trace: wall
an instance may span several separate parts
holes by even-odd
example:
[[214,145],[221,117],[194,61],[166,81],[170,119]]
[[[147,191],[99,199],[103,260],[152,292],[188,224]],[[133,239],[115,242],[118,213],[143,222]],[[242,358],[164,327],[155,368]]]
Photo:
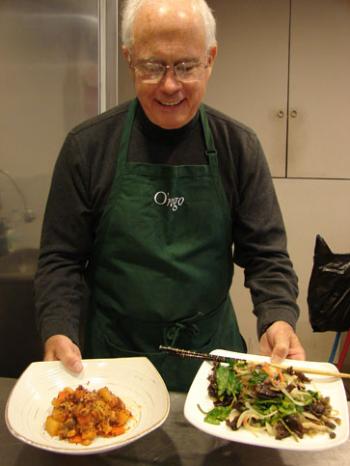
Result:
[[[344,181],[289,179],[274,179],[275,185],[287,229],[289,250],[299,281],[300,294],[298,301],[301,311],[297,331],[307,352],[308,360],[328,360],[335,334],[331,332],[321,333],[313,333],[308,319],[307,289],[312,267],[313,253],[316,234],[321,234],[334,252],[349,252],[349,234],[350,228],[349,213],[349,196],[350,182]],[[245,288],[242,292],[243,282],[243,272],[239,270],[233,284],[232,293],[240,318],[241,329],[247,340],[251,352],[258,352],[258,345],[254,331],[255,325],[255,318],[251,313],[252,308],[248,291]]]

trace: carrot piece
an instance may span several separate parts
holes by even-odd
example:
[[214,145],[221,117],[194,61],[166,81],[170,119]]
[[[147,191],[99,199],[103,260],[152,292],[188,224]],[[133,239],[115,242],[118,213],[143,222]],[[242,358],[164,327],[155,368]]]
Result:
[[267,363],[264,363],[262,367],[262,368],[267,374],[271,381],[274,381],[277,377],[282,383],[284,380],[284,376],[282,370],[279,368],[272,367],[272,366]]
[[273,378],[273,374],[271,366],[267,363],[264,363],[262,367],[262,370],[263,368],[264,372],[266,372],[269,377],[269,378]]
[[80,426],[85,426],[93,421],[93,420],[92,416],[88,414],[89,415],[78,415],[77,418],[78,424],[82,425]]
[[74,443],[80,443],[82,442],[82,438],[80,434],[78,434],[74,436],[69,438],[69,442]]
[[61,391],[60,391],[56,399],[58,400],[56,401],[62,402],[66,400],[70,394],[70,392],[65,389]]
[[113,426],[110,432],[110,435],[115,436],[117,436],[122,434],[126,431],[125,430],[124,426]]

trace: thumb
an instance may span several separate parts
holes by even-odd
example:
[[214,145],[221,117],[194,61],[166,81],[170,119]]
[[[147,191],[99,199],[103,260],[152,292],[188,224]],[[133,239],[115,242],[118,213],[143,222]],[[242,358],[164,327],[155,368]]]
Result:
[[276,337],[275,343],[272,350],[271,357],[271,362],[276,363],[280,363],[287,357],[289,349],[289,345],[288,344],[283,337]]
[[44,360],[49,361],[56,360],[60,360],[67,369],[71,371],[77,373],[82,371],[83,367],[81,358],[81,354],[78,346],[74,344],[72,340],[67,337],[63,335],[55,335],[48,338],[45,343],[45,350]]
[[61,358],[59,358],[67,369],[71,370],[73,372],[78,373],[82,371],[83,367],[81,359],[80,351],[79,350],[77,351],[70,351],[63,354]]

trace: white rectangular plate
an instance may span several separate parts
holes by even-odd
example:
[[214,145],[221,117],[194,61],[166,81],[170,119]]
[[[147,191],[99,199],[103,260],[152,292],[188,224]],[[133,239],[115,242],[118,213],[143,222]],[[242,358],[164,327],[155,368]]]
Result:
[[[7,402],[5,416],[7,427],[15,437],[33,446],[46,450],[67,454],[88,454],[105,452],[122,447],[142,437],[159,427],[167,418],[170,407],[169,394],[162,378],[151,362],[146,357],[83,360],[83,371],[78,375],[68,372],[60,361],[48,362],[34,362],[26,369],[18,380],[11,393]],[[97,389],[107,386],[114,394],[122,399],[133,414],[133,418],[127,431],[119,436],[107,438],[97,438],[88,446],[72,444],[65,440],[60,440],[56,437],[51,437],[44,429],[45,422],[52,409],[51,400],[57,396],[59,391],[66,387],[75,389],[79,384],[90,390]]]
[[[336,439],[330,439],[328,434],[322,434],[312,437],[306,436],[298,441],[290,437],[282,440],[277,440],[266,433],[256,434],[244,429],[233,431],[223,422],[219,425],[213,425],[205,422],[203,414],[198,406],[206,413],[213,408],[213,404],[208,395],[208,377],[211,372],[212,366],[211,362],[203,362],[196,375],[187,396],[184,408],[184,414],[187,420],[197,428],[211,435],[224,439],[253,445],[280,449],[312,451],[329,449],[345,442],[349,436],[349,419],[346,395],[342,380],[323,376],[305,374],[312,380],[312,386],[324,396],[329,396],[331,405],[336,411],[342,424],[336,427]],[[303,367],[338,372],[337,368],[330,363],[289,360],[285,360],[285,364],[294,368]],[[216,350],[211,353],[240,359],[258,361],[271,361],[268,357],[238,353],[222,350]]]

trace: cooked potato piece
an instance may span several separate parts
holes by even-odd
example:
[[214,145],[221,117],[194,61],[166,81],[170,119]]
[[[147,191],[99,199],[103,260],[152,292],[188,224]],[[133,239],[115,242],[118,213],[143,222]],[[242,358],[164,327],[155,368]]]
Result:
[[130,415],[129,411],[125,410],[120,410],[117,414],[117,422],[118,426],[122,426],[126,424],[126,423],[130,417]]
[[48,416],[46,420],[45,427],[46,431],[52,436],[57,436],[61,423],[56,420],[51,416]]

